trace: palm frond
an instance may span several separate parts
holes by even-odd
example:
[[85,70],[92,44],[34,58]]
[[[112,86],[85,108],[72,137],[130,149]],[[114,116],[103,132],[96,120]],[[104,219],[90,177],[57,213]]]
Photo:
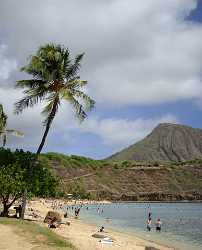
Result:
[[79,120],[81,123],[87,116],[87,114],[84,109],[82,105],[83,104],[80,104],[78,100],[71,94],[73,93],[71,93],[66,90],[62,92],[64,93],[63,94],[62,98],[69,102],[73,107],[75,110],[75,115]]
[[12,129],[7,129],[7,116],[4,112],[3,110],[3,106],[4,105],[0,104],[0,137],[1,137],[3,142],[3,146],[5,146],[6,145],[7,137],[8,134],[12,134],[16,136],[21,137],[24,135],[21,131]]
[[72,79],[66,83],[66,87],[67,87],[71,89],[79,89],[83,87],[88,83],[87,80],[82,80],[78,77],[76,77]]
[[87,111],[91,111],[95,106],[95,101],[89,96],[85,93],[81,91],[77,90],[73,90],[72,93],[74,96],[75,97],[79,98],[80,99],[84,102],[85,108]]
[[26,80],[21,80],[17,81],[16,86],[16,87],[23,88],[34,88],[39,87],[45,84],[46,82],[42,80],[34,79],[30,79]]
[[18,130],[12,129],[6,129],[6,133],[12,134],[13,135],[17,137],[24,137],[24,133]]
[[45,95],[48,93],[44,92],[39,92],[35,91],[35,93],[30,93],[32,91],[29,91],[29,93],[30,94],[28,94],[23,98],[19,101],[15,103],[15,108],[14,113],[17,114],[21,113],[23,110],[29,107],[32,107],[39,102],[43,101],[45,97]]
[[52,95],[49,97],[45,99],[49,102],[48,103],[44,108],[42,112],[43,115],[46,116],[45,121],[44,119],[43,123],[45,126],[50,120],[50,125],[52,122],[54,117],[57,112],[60,105],[60,100],[58,96],[59,95]]
[[30,60],[29,64],[21,68],[21,71],[25,72],[33,76],[38,79],[43,79],[43,64],[39,57],[35,56],[31,56],[30,59]]
[[81,61],[84,55],[84,53],[77,55],[73,64],[66,69],[66,79],[68,80],[76,76],[78,72],[80,69],[81,65]]

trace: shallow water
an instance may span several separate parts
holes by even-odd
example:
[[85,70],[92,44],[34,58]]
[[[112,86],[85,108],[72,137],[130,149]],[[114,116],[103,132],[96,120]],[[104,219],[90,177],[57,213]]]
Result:
[[[95,205],[89,205],[87,210],[85,206],[81,210],[80,215],[82,219],[95,223],[99,226],[103,225],[107,228],[114,228],[121,231],[133,232],[148,240],[153,240],[167,245],[176,247],[177,249],[190,250],[202,250],[202,203],[131,203],[113,203],[115,204]],[[151,233],[146,231],[146,224],[148,213],[151,209],[153,226]],[[162,233],[156,233],[154,224],[158,217],[162,222]],[[100,208],[98,212],[98,207]]]

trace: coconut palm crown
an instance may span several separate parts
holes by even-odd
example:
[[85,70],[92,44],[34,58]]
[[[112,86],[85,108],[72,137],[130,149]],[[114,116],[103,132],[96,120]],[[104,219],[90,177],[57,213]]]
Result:
[[45,131],[41,142],[37,151],[37,155],[41,152],[51,125],[60,105],[62,100],[69,102],[74,108],[76,116],[82,121],[87,117],[87,111],[91,110],[94,106],[95,102],[83,91],[83,87],[87,84],[87,81],[81,80],[78,74],[80,69],[82,59],[84,54],[77,55],[73,62],[70,58],[69,50],[61,45],[51,44],[47,44],[47,45],[40,47],[36,53],[30,57],[28,65],[22,68],[21,70],[33,76],[32,79],[23,80],[17,81],[16,86],[25,89],[24,92],[25,96],[15,104],[15,113],[18,114],[28,107],[32,107],[39,102],[46,102],[46,105],[42,112],[45,117],[44,123],[45,127]]

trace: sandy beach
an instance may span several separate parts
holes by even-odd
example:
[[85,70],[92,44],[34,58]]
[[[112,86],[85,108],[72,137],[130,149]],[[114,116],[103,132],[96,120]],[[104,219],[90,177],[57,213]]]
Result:
[[[150,249],[166,250],[170,250],[173,248],[142,239],[131,233],[124,233],[113,230],[106,228],[105,232],[101,234],[114,240],[112,244],[101,243],[100,239],[92,237],[93,234],[98,233],[98,226],[85,222],[80,219],[77,219],[70,217],[67,218],[63,218],[63,222],[70,222],[70,226],[62,224],[58,229],[52,229],[58,234],[66,238],[76,247],[80,250],[95,250],[104,249],[108,250],[109,249],[114,250],[118,249],[131,250],[143,250],[148,249],[145,247],[154,247]],[[59,208],[63,205],[67,203],[66,201],[55,201],[40,199],[29,202],[27,208],[26,217],[30,219],[30,209],[39,216],[36,221],[38,223],[43,224],[43,219],[48,211],[53,210],[52,208],[53,204],[58,204]],[[68,202],[69,205],[74,204],[74,202]]]

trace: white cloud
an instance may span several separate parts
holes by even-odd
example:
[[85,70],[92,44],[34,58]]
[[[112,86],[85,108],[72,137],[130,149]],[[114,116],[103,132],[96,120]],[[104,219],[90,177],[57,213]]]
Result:
[[4,80],[3,81],[8,79],[10,75],[11,72],[17,68],[17,64],[15,60],[14,59],[10,59],[6,57],[6,53],[7,49],[8,49],[6,45],[0,44],[0,80]]
[[[202,67],[202,25],[183,20],[196,6],[196,0],[149,0],[145,1],[139,0],[62,0],[58,1],[48,0],[23,0],[19,1],[13,0],[0,1],[0,22],[1,42],[6,45],[0,45],[0,101],[4,104],[9,117],[9,127],[23,130],[26,134],[24,139],[10,139],[11,144],[35,149],[39,142],[43,131],[41,125],[42,119],[39,106],[17,117],[13,115],[13,103],[22,96],[19,91],[11,89],[16,80],[25,77],[16,72],[16,68],[25,64],[27,57],[41,45],[47,42],[57,42],[69,47],[73,54],[85,51],[86,55],[84,59],[81,76],[89,81],[88,93],[93,96],[99,106],[111,106],[146,105],[166,103],[185,99],[197,101],[202,95],[201,71]],[[99,136],[106,144],[118,149],[134,142],[144,137],[158,123],[162,121],[169,122],[176,122],[176,118],[172,116],[159,117],[150,119],[127,120],[115,117],[109,119],[91,118],[83,124],[81,130],[75,123],[69,106],[64,106],[57,116],[50,133],[48,148],[61,143],[71,143],[71,132],[77,130],[81,132],[90,132]],[[58,142],[54,139],[58,133]]]
[[202,68],[202,45],[201,41],[202,33],[202,25],[183,20],[196,6],[197,0],[171,0],[167,1],[157,0],[111,0],[106,1],[86,0],[82,1],[74,0],[66,0],[54,1],[50,0],[40,1],[23,0],[19,1],[7,0],[0,3],[1,14],[0,19],[0,28],[5,36],[5,40],[9,47],[9,53],[17,58],[20,64],[24,64],[27,56],[43,43],[52,41],[64,44],[72,49],[73,53],[86,52],[82,75],[90,81],[89,93],[94,96],[98,103],[109,105],[146,105],[164,103],[187,99],[196,99],[202,95],[202,86],[200,75]]
[[[82,133],[90,133],[98,136],[103,144],[113,148],[113,150],[119,150],[135,142],[144,138],[156,126],[160,123],[165,122],[177,123],[178,119],[174,116],[169,114],[159,117],[148,119],[139,118],[134,120],[117,118],[116,117],[100,119],[97,117],[89,117],[83,124],[79,124],[73,116],[72,108],[67,103],[62,103],[62,106],[55,119],[50,130],[44,150],[56,150],[61,147],[66,147],[77,143],[72,136],[73,132]],[[9,136],[8,141],[8,146],[22,148],[35,151],[41,140],[44,129],[42,126],[43,117],[41,115],[42,108],[40,104],[31,109],[25,110],[22,115],[13,115],[14,104],[21,96],[19,90],[7,89],[0,89],[1,103],[5,106],[5,111],[8,115],[8,127],[20,130],[25,133],[24,138],[16,138],[12,136]]]
[[143,119],[141,118],[133,120],[126,119],[110,118],[102,119],[96,118],[92,118],[88,120],[84,123],[82,127],[82,131],[94,133],[100,137],[106,145],[111,146],[117,150],[123,148],[144,138],[148,134],[150,133],[152,129],[160,123],[178,123],[178,119],[172,115],[168,114],[161,117],[154,118],[150,119]]

